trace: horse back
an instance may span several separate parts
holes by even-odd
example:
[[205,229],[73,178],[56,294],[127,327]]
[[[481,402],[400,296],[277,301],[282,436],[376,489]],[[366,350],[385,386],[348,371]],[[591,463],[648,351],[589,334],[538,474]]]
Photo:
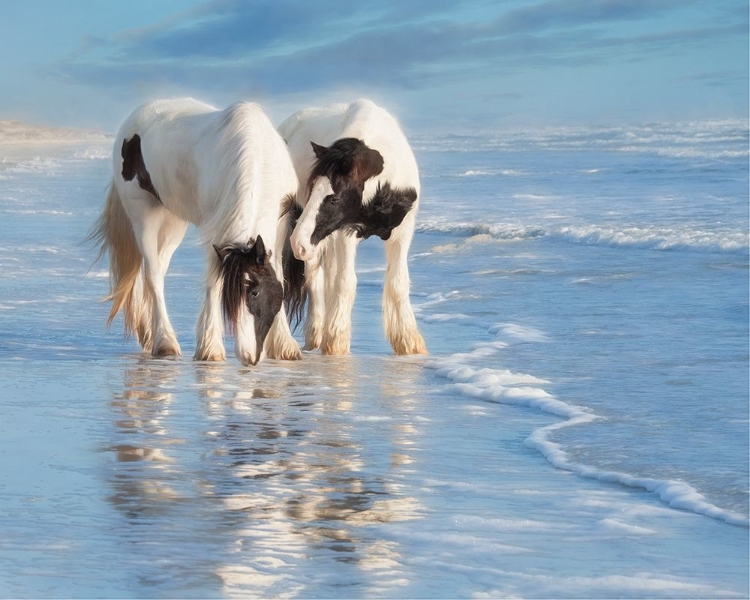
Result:
[[296,178],[286,146],[260,106],[252,103],[241,102],[221,111],[207,104],[191,99],[153,101],[136,109],[123,124],[116,139],[113,153],[115,181],[124,196],[148,192],[175,215],[199,226],[216,216],[216,210],[233,210],[226,204],[243,201],[242,194],[260,198],[278,196],[277,203],[289,192],[289,180],[296,188]]

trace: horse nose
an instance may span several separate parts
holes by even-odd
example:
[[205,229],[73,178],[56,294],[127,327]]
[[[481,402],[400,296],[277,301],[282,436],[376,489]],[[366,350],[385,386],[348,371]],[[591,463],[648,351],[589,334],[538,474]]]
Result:
[[246,366],[254,366],[260,361],[260,356],[255,357],[248,353],[243,355],[241,359],[242,364]]
[[305,260],[309,257],[311,252],[309,247],[302,243],[298,242],[293,245],[293,252],[295,256],[298,260]]

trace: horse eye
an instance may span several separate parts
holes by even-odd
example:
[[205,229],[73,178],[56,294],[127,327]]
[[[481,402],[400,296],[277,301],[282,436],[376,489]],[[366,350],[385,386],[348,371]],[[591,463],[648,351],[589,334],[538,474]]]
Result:
[[326,197],[327,202],[334,204],[336,204],[338,201],[339,200],[337,196],[333,195],[330,195]]
[[259,293],[259,291],[255,290],[250,293],[250,295],[253,299],[254,298],[258,297]]

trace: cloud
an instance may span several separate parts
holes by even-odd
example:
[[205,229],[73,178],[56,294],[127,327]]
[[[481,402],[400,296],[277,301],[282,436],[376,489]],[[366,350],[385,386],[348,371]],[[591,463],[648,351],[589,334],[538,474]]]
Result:
[[467,4],[456,0],[420,0],[359,3],[348,0],[332,0],[328,3],[214,0],[147,28],[125,31],[109,38],[90,39],[52,68],[55,75],[68,81],[122,92],[145,88],[174,89],[194,94],[206,89],[214,94],[245,95],[250,89],[279,97],[342,87],[437,93],[444,86],[470,86],[475,93],[488,99],[501,92],[506,100],[519,99],[518,91],[502,88],[505,77],[554,69],[644,61],[711,46],[732,36],[747,36],[747,14],[741,21],[725,18],[729,11],[734,15],[736,2],[718,1],[711,18],[696,19],[694,2],[686,0],[548,0],[531,4],[484,2]]
[[686,0],[551,0],[544,2],[511,10],[501,16],[496,23],[496,29],[505,33],[538,32],[546,29],[617,22],[651,18],[667,10],[677,7],[683,8],[691,2]]
[[[297,38],[310,36],[313,31],[318,35],[331,37],[342,24],[343,18],[336,18],[350,3],[337,0],[329,2],[329,8],[334,17],[323,21],[319,6],[309,2],[301,3],[275,2],[267,0],[250,4],[245,2],[218,2],[204,7],[188,21],[163,30],[135,37],[125,49],[127,55],[140,58],[178,58],[189,59],[197,57],[210,59],[238,57],[291,43]],[[349,11],[349,19],[357,19],[356,2]]]
[[687,75],[677,78],[677,81],[690,84],[697,84],[719,87],[742,85],[747,86],[748,82],[748,74],[746,70],[738,70],[734,71],[728,70],[718,70],[714,71],[704,72]]

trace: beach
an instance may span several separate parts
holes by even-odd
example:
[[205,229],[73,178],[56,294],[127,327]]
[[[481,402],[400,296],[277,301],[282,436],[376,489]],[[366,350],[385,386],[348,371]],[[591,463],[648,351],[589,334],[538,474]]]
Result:
[[202,296],[203,253],[193,228],[175,255],[166,282],[167,306],[185,356],[153,360],[123,336],[120,317],[106,330],[107,270],[83,239],[100,211],[110,176],[111,137],[0,138],[0,382],[0,595],[15,597],[580,597],[739,598],[748,597],[748,317],[747,124],[736,120],[613,128],[549,128],[464,135],[410,135],[422,174],[422,198],[410,260],[413,304],[430,356],[394,357],[382,331],[380,307],[384,269],[382,243],[374,238],[360,244],[351,356],[333,358],[307,351],[299,362],[265,361],[254,367],[243,367],[229,350],[226,363],[194,363],[195,326]]

